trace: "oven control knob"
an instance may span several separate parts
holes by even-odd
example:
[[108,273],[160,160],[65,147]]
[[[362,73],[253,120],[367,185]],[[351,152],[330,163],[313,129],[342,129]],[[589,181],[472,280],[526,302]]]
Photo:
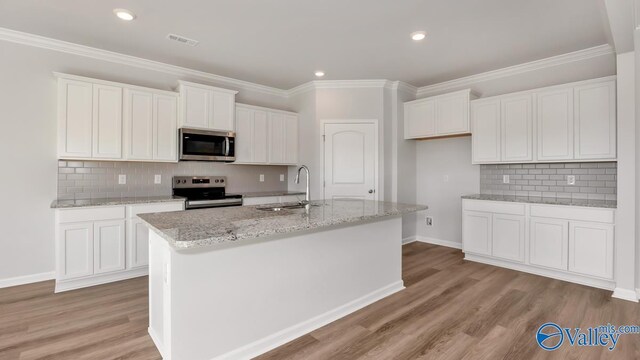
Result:
[[215,179],[215,183],[219,183],[221,181],[219,179]]
[[186,180],[182,180],[182,183],[185,184],[186,184],[187,181]]
[[225,180],[224,179],[220,179],[220,183],[224,183]]

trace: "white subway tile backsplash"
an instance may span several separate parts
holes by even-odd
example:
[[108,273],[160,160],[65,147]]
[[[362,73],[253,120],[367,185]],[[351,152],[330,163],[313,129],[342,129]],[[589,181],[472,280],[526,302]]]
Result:
[[[616,200],[617,188],[617,162],[590,162],[588,163],[562,163],[540,164],[517,164],[481,165],[480,176],[480,185],[481,193],[503,195],[532,196],[603,200]],[[575,175],[575,185],[567,185],[567,175]],[[502,175],[510,175],[511,184],[502,184]]]
[[[171,194],[171,178],[176,175],[204,175],[227,176],[227,192],[232,193],[263,191],[278,191],[287,189],[287,181],[279,181],[280,174],[288,174],[287,167],[283,166],[248,166],[206,162],[153,163],[139,162],[83,161],[58,161],[58,198],[65,199],[83,199],[113,197],[148,196],[165,196]],[[121,173],[127,176],[127,184],[123,185],[118,184],[118,177]],[[162,177],[162,184],[154,184],[154,178],[157,173]],[[265,174],[265,182],[257,182],[258,174]]]

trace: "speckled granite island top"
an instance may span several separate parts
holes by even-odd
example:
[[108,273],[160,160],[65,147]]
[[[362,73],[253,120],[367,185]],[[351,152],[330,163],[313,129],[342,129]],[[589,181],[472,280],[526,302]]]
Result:
[[157,203],[166,202],[185,201],[185,198],[172,196],[159,196],[155,197],[131,197],[109,198],[102,198],[79,200],[54,200],[51,205],[51,208],[71,208],[84,207],[107,206],[130,205],[134,204]]
[[362,200],[329,200],[325,201],[312,201],[308,212],[304,209],[284,209],[277,212],[258,210],[265,205],[192,210],[179,212],[170,212],[138,215],[146,223],[175,248],[180,249],[196,248],[256,238],[323,228],[406,214],[427,209],[426,206]]
[[464,199],[494,201],[517,202],[526,203],[541,204],[556,205],[577,206],[590,207],[609,208],[613,209],[617,208],[617,202],[610,200],[597,200],[577,199],[563,198],[541,197],[526,197],[503,195],[481,194],[472,194],[470,195],[465,195],[460,198]]

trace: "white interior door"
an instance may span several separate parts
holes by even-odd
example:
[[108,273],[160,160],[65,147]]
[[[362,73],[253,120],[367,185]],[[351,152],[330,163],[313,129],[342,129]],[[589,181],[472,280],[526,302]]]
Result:
[[377,130],[377,122],[340,123],[324,123],[324,178],[325,182],[324,193],[325,199],[348,198],[372,200],[377,200]]

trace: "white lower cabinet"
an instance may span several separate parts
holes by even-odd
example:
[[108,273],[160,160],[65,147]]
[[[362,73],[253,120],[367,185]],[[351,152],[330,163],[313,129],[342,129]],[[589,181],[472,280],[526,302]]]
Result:
[[525,216],[502,214],[493,214],[492,221],[492,255],[496,257],[519,262],[524,262],[525,226]]
[[609,279],[613,277],[613,263],[614,229],[613,225],[605,224],[597,224],[585,222],[571,222],[569,228],[569,262],[568,267],[570,271],[587,275],[605,278]]
[[568,232],[568,221],[564,220],[531,217],[530,222],[530,255],[529,260],[531,264],[561,270],[567,270]]
[[518,270],[607,289],[614,288],[614,233],[615,209],[534,204],[463,199],[463,250],[467,259]]
[[93,262],[94,260],[93,252],[94,240],[93,223],[80,223],[78,224],[68,224],[60,225],[58,230],[59,246],[59,259],[65,259],[62,263],[58,262],[58,279],[65,279],[92,275],[94,270]]
[[143,221],[138,218],[136,214],[184,210],[184,205],[182,201],[164,203],[61,209],[56,210],[57,237],[56,242],[57,256],[56,292],[64,291],[146,275],[148,263],[148,230]]
[[490,213],[469,211],[465,211],[463,218],[463,237],[465,240],[463,243],[463,249],[465,252],[469,252],[487,255],[490,255],[491,251],[491,219],[492,215]]
[[94,250],[93,254],[94,258],[94,274],[101,274],[125,269],[125,220],[113,220],[111,221],[105,221],[95,222],[93,226],[94,230]]

